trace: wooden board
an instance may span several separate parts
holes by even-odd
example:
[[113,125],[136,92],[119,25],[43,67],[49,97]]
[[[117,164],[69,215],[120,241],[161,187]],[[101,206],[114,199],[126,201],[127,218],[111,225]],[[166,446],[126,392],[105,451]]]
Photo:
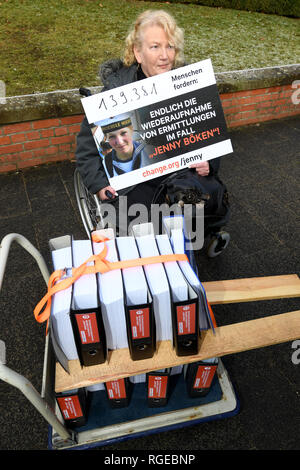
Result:
[[297,274],[290,274],[292,275],[271,276],[229,280],[202,283],[206,292],[208,300],[211,304],[216,304],[233,303],[255,301],[277,299],[281,298],[298,297],[300,296],[300,280]]
[[[128,349],[117,350],[109,353],[108,361],[101,365],[81,368],[79,361],[69,361],[70,375],[57,362],[56,367],[56,381],[55,388],[56,392],[92,385],[97,383],[168,367],[216,356],[220,357],[226,355],[289,341],[300,338],[300,318],[299,311],[288,313],[230,325],[217,328],[215,333],[208,331],[202,334],[199,354],[197,356],[177,357],[169,340],[158,343],[156,353],[153,358],[142,361],[131,361]],[[281,298],[300,297],[300,278],[295,274],[291,275],[260,277],[209,282],[203,283],[209,303],[214,304],[233,303],[276,299]]]
[[139,361],[131,361],[128,349],[123,349],[110,352],[107,362],[97,366],[81,367],[79,361],[69,361],[70,375],[57,363],[56,368],[56,378],[55,391],[59,392],[79,387],[89,386],[97,383],[137,374],[145,373],[149,371],[196,361],[212,357],[218,357],[289,341],[300,338],[300,310],[220,327],[217,328],[215,334],[210,330],[202,334],[199,353],[195,356],[177,357],[169,340],[158,343],[156,352],[153,358]]

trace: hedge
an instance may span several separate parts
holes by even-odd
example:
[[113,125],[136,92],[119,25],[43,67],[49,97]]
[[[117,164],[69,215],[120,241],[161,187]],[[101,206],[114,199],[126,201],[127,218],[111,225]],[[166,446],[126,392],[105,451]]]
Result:
[[221,7],[256,12],[260,12],[270,14],[276,14],[282,16],[286,16],[300,18],[300,0],[170,0],[170,3],[193,3],[213,7]]

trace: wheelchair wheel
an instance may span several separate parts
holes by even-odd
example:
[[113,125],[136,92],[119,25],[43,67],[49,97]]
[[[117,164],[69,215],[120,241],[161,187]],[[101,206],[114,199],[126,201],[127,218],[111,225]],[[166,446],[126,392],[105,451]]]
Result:
[[86,232],[90,239],[91,231],[103,228],[103,221],[100,208],[101,204],[98,197],[88,191],[83,182],[78,169],[75,169],[74,178],[74,186],[76,198],[77,203],[82,221]]
[[228,232],[222,231],[217,233],[213,236],[211,241],[207,249],[207,253],[208,257],[212,258],[217,256],[221,254],[226,248],[228,245],[230,240],[230,236]]

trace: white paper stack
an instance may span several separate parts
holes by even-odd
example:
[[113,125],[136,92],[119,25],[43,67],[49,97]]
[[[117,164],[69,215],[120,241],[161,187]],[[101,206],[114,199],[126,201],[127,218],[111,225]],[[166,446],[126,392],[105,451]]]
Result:
[[183,370],[183,365],[177,365],[179,366],[175,366],[171,368],[171,370],[170,375],[174,375],[181,374]]
[[[210,313],[207,305],[206,294],[202,285],[191,265],[188,261],[179,261],[178,263],[181,270],[189,284],[191,285],[197,294],[199,299],[199,326],[200,330],[205,330],[211,328],[212,326],[210,319]],[[174,253],[181,254],[185,254],[184,220],[184,216],[180,216],[169,217],[165,217],[163,221],[164,228],[170,239]]]
[[[108,349],[119,349],[128,347],[124,302],[123,284],[121,270],[112,270],[105,273],[101,273],[97,274],[98,283],[101,308],[106,335],[107,345]],[[113,262],[118,261],[118,257],[116,247],[116,242],[114,238],[105,241],[105,244],[108,250],[106,260]],[[92,241],[94,254],[100,254],[104,247],[104,242],[93,242]]]
[[100,383],[96,384],[86,387],[86,390],[89,392],[95,392],[103,390],[105,390],[105,386],[104,383]]
[[[78,356],[73,334],[70,316],[70,310],[72,295],[72,287],[69,288],[56,293],[52,298],[51,315],[54,334],[58,343],[68,360],[73,360],[78,359]],[[72,268],[72,259],[71,246],[51,251],[54,270],[68,268]]]
[[[188,299],[188,288],[187,283],[183,275],[181,270],[176,261],[172,261],[170,262],[164,262],[164,266],[169,282],[170,288],[172,292],[172,298],[175,302],[184,301]],[[166,255],[173,254],[173,250],[167,233],[162,235],[156,235],[156,240],[160,255]]]
[[[156,337],[157,341],[168,340],[173,340],[172,325],[172,317],[170,291],[168,281],[164,268],[163,263],[156,263],[154,264],[144,265],[144,269],[146,277],[153,300],[154,311],[156,326]],[[143,235],[143,231],[141,231],[141,226],[136,226],[138,230],[135,230],[135,226],[133,226],[133,231],[136,237],[136,241],[138,248],[141,257],[148,257],[157,256],[160,254],[158,250],[154,234],[152,234],[148,227],[145,227],[145,233],[151,233],[148,235]],[[150,226],[153,224],[145,224]]]
[[[188,261],[178,261],[181,270],[189,284],[190,284],[197,294],[199,299],[199,326],[200,330],[205,330],[211,328],[210,320],[209,322],[210,314],[208,308],[206,299],[206,295],[203,287],[196,274]],[[174,252],[178,254],[184,254],[184,235],[183,230],[176,228],[171,230],[171,242]]]
[[[98,303],[97,282],[95,274],[85,274],[75,281],[73,288],[73,301],[72,308],[75,310],[81,310],[98,307]],[[93,255],[91,242],[88,238],[88,240],[73,240],[72,243],[73,267],[78,267]],[[93,262],[88,264],[93,266]]]
[[133,384],[142,383],[146,382],[146,374],[138,374],[140,375],[130,376],[130,382],[135,383]]
[[[122,273],[125,293],[125,301],[128,306],[140,305],[148,303],[148,290],[143,268],[142,266],[136,266],[122,269]],[[139,254],[134,237],[120,237],[116,238],[118,252],[120,260],[127,260],[139,258]]]
[[163,228],[165,232],[169,237],[170,239],[171,235],[171,231],[174,230],[180,230],[184,232],[184,216],[182,215],[173,215],[175,216],[163,217]]

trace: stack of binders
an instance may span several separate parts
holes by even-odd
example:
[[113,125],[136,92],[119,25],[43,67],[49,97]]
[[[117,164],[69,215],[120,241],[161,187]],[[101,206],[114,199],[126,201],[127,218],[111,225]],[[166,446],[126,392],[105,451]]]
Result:
[[123,378],[119,379],[113,380],[104,383],[105,387],[109,404],[113,408],[121,408],[129,406],[132,392],[132,382],[127,378]]
[[170,368],[166,369],[163,369],[147,373],[147,387],[148,407],[161,407],[166,406],[169,398]]
[[[144,265],[144,271],[153,301],[153,306],[156,328],[156,341],[172,340],[172,326],[171,303],[168,280],[166,274],[163,263],[157,263],[153,264]],[[159,252],[153,232],[153,228],[152,224],[141,224],[132,227],[140,258],[147,257],[158,256]]]
[[[98,273],[97,278],[101,309],[106,336],[107,348],[110,350],[128,348],[128,342],[126,326],[124,299],[124,291],[121,269],[115,269],[104,273]],[[104,235],[109,239],[104,242],[92,241],[93,251],[96,256],[102,252],[105,243],[107,250],[106,260],[110,262],[115,262],[119,260],[116,245],[116,240],[112,229],[94,231],[92,235],[99,236]]]
[[[69,288],[54,294],[51,306],[51,334],[55,352],[58,360],[65,368],[65,361],[79,359],[82,366],[96,365],[105,362],[107,353],[106,337],[99,300],[99,296],[96,276],[92,274],[86,274],[81,277]],[[61,269],[65,270],[65,277],[72,276],[72,267],[78,267],[83,263],[93,254],[90,240],[74,241],[70,235],[50,240],[50,246],[54,270]]]
[[[51,308],[51,332],[52,342],[54,342],[54,348],[58,356],[64,356],[68,362],[68,360],[74,360],[78,359],[78,353],[74,338],[72,325],[70,317],[70,308],[72,297],[72,286],[67,289],[56,293],[53,297]],[[71,236],[66,236],[64,237],[60,237],[54,240],[50,241],[50,246],[54,270],[72,269],[72,261]]]
[[[97,413],[97,405],[99,409],[99,417],[103,412],[103,408],[109,407],[113,410],[131,407],[129,413],[139,407],[142,415],[147,414],[146,408],[163,408],[168,406],[179,381],[182,400],[202,398],[208,395],[211,388],[218,364],[218,358],[212,359],[165,369],[156,370],[147,373],[96,384],[85,388],[80,388],[56,394],[57,403],[67,427],[71,429],[82,427],[88,424],[90,410]],[[173,375],[179,375],[178,379],[172,380]],[[181,387],[185,382],[185,388]],[[175,397],[179,395],[177,390]],[[194,406],[191,400],[190,406]]]
[[84,388],[80,388],[56,394],[56,400],[60,410],[63,418],[65,422],[70,429],[83,426],[86,424],[88,417],[88,413],[87,390]]
[[[86,367],[101,364],[107,360],[107,350],[128,348],[133,361],[154,357],[158,341],[171,341],[178,357],[198,354],[199,332],[203,329],[213,328],[205,292],[195,272],[188,261],[166,261],[162,258],[160,262],[136,266],[132,265],[95,274],[85,274],[76,280],[71,287],[54,294],[51,306],[51,335],[58,361],[63,356],[67,361],[77,359]],[[175,374],[184,374],[188,397],[204,397],[209,391],[219,362],[215,359],[207,361],[193,363],[168,369],[157,370],[127,378],[118,379],[84,388],[57,394],[56,399],[64,420],[70,428],[82,426],[86,423],[88,411],[88,393],[102,392],[111,408],[121,408],[130,406],[134,384],[144,384],[146,407],[166,407],[171,394],[170,377]],[[155,236],[152,223],[132,226],[132,236],[115,238],[113,230],[109,229],[93,232],[94,235],[104,235],[105,241],[98,241],[92,236],[90,240],[75,240],[70,236],[49,240],[54,270],[63,269],[65,278],[72,275],[72,269],[82,265],[93,255],[99,255],[105,246],[107,250],[106,260],[110,262],[123,261],[147,257],[185,253],[185,240],[181,217],[164,219],[166,233]]]
[[[198,353],[199,319],[198,310],[199,299],[196,291],[184,274],[179,263],[172,261],[146,265],[144,268],[153,299],[156,327],[157,340],[172,340],[177,356],[193,355]],[[154,229],[152,223],[147,223],[132,227],[132,231],[135,236],[139,251],[142,257],[174,254],[172,247],[167,234],[154,236]],[[185,263],[189,264],[187,260]]]
[[[143,268],[142,266],[127,267],[122,269],[122,275],[124,287],[124,299],[129,349],[132,360],[139,360],[153,357],[156,347],[156,340],[155,321],[153,311],[153,304],[146,280]],[[139,254],[137,248],[134,237],[118,237],[116,240],[120,260],[124,261],[139,258]]]
[[[172,304],[173,336],[174,345],[177,356],[193,355],[198,353],[198,335],[199,331],[197,310],[198,312],[198,298],[195,291],[183,274],[177,262],[166,262],[164,265],[167,275],[169,283]],[[156,240],[161,255],[169,254],[173,254],[172,246],[167,235],[157,235]]]
[[[188,261],[178,261],[179,266],[185,278],[196,293],[198,298],[198,312],[199,330],[215,329],[213,323],[209,309],[205,291],[201,283],[191,265]],[[183,216],[177,216],[175,217],[165,217],[163,220],[165,230],[171,242],[172,248],[175,254],[185,254],[185,241],[183,221]]]
[[100,364],[107,360],[107,350],[128,348],[132,361],[154,357],[158,341],[171,341],[178,356],[197,355],[199,346],[199,331],[213,327],[204,289],[188,261],[170,261],[163,258],[155,263],[135,265],[129,262],[134,259],[185,253],[185,243],[182,220],[180,216],[164,218],[166,234],[154,235],[154,229],[152,223],[134,225],[130,236],[116,238],[112,229],[96,231],[91,235],[104,235],[105,239],[93,237],[87,240],[75,240],[70,236],[50,240],[51,253],[54,269],[65,269],[65,277],[72,275],[72,269],[80,266],[94,255],[98,255],[106,248],[106,261],[110,262],[125,261],[122,267],[105,272],[83,274],[66,290],[54,294],[51,313],[51,335],[67,360],[79,359],[82,366],[90,366]]
[[[106,338],[101,309],[99,303],[99,298],[96,274],[83,274],[73,285],[73,292],[70,312],[75,342],[77,346],[78,353],[80,361],[83,366],[90,366],[99,364],[105,362],[107,353]],[[78,267],[93,255],[91,240],[72,240],[72,245],[73,267]]]
[[208,395],[214,377],[218,366],[218,358],[211,358],[204,361],[200,361],[193,363],[184,365],[184,375],[187,387],[188,395],[192,398],[202,397]]

